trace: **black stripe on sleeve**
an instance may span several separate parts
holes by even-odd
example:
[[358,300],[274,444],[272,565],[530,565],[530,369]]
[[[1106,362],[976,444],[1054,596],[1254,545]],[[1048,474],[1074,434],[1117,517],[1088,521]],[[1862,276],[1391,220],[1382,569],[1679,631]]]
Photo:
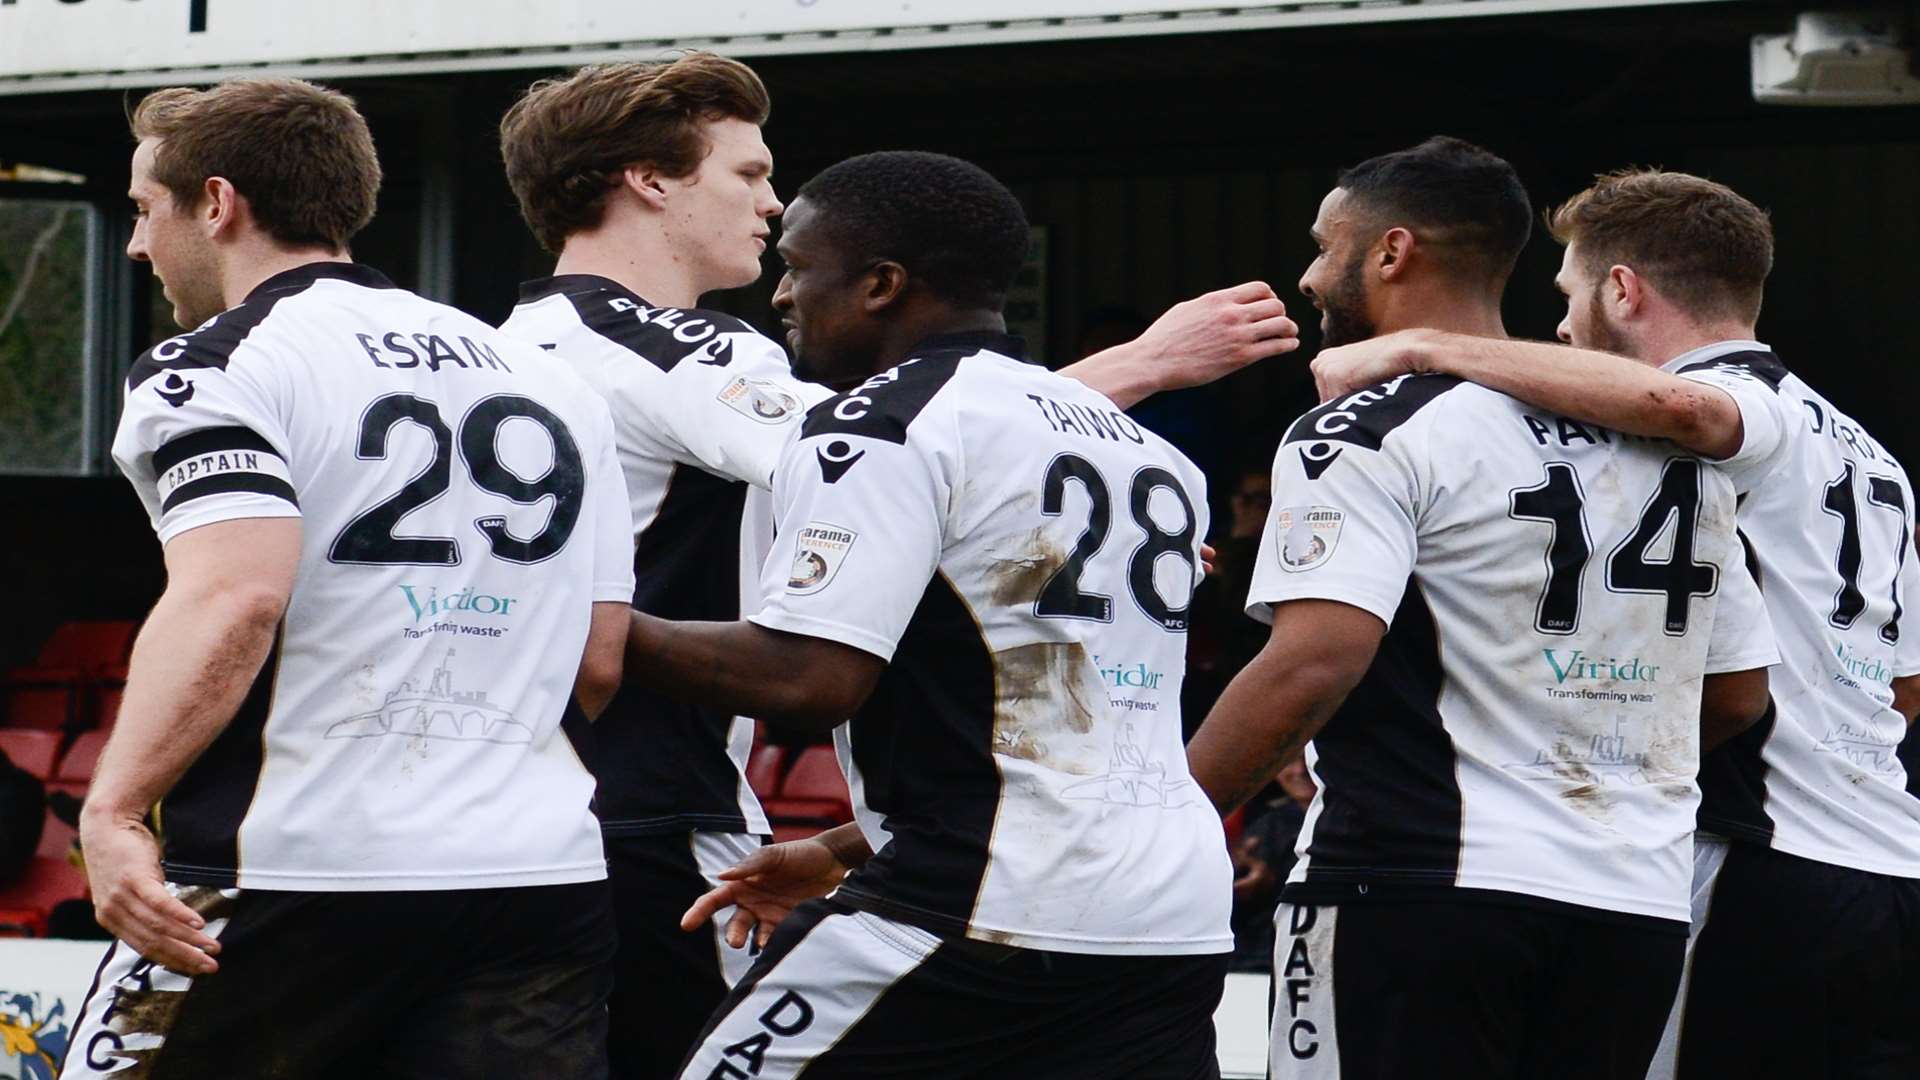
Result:
[[170,512],[182,503],[212,495],[243,491],[278,496],[297,508],[299,504],[294,489],[284,481],[276,477],[250,472],[230,472],[199,479],[182,485],[163,501],[162,512]]
[[1689,364],[1678,369],[1677,374],[1684,374],[1697,371],[1723,369],[1741,372],[1752,376],[1771,389],[1777,392],[1781,383],[1789,372],[1783,362],[1772,352],[1746,351],[1721,356]]
[[903,445],[907,442],[907,429],[945,385],[954,377],[961,361],[983,350],[971,348],[942,348],[922,353],[850,390],[813,407],[802,424],[801,439],[829,433],[857,435]]
[[1462,380],[1444,375],[1405,376],[1326,402],[1299,418],[1284,436],[1283,443],[1332,440],[1379,451],[1385,437],[1442,394],[1462,384]]
[[164,473],[186,459],[206,454],[232,450],[260,451],[280,457],[279,452],[263,437],[251,429],[243,426],[229,426],[199,430],[169,441],[154,452],[152,465],[155,473]]

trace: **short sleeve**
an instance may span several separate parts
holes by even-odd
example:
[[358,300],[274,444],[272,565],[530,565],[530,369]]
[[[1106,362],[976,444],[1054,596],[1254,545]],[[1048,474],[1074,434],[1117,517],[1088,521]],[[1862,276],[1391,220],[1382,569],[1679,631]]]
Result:
[[832,431],[795,440],[783,456],[775,475],[773,496],[778,524],[774,543],[763,572],[764,605],[750,620],[773,629],[836,641],[889,661],[939,563],[952,487],[951,459],[926,443],[922,418],[912,438],[902,441]]
[[1679,377],[1716,387],[1732,397],[1740,413],[1743,431],[1742,445],[1732,456],[1716,462],[1733,483],[1736,491],[1743,494],[1755,488],[1781,465],[1789,451],[1791,426],[1798,421],[1790,401],[1765,380],[1743,365],[1735,363],[1710,363],[1680,371]]
[[679,360],[660,378],[635,370],[604,388],[618,416],[658,445],[666,457],[766,489],[782,451],[810,406],[832,395],[826,389],[794,379],[782,348],[758,333],[744,330],[722,334],[716,344]]
[[1742,542],[1736,539],[1730,549],[1730,555],[1721,571],[1705,670],[1705,674],[1718,674],[1768,667],[1780,662],[1776,642],[1761,593],[1745,562]]
[[135,489],[162,544],[191,529],[223,521],[248,518],[300,516],[298,496],[289,464],[290,443],[274,388],[257,378],[258,359],[243,349],[230,354],[204,356],[190,335],[164,341],[134,364],[113,449],[114,459]]
[[1392,453],[1352,444],[1287,442],[1281,444],[1272,471],[1272,503],[1257,557],[1246,609],[1253,618],[1271,623],[1273,604],[1296,599],[1331,599],[1359,607],[1391,624],[1415,564],[1417,537],[1414,513],[1416,480]]
[[631,603],[635,595],[634,536],[631,509],[618,456],[612,421],[605,402],[589,394],[595,413],[594,435],[598,447],[588,476],[594,534],[593,600]]

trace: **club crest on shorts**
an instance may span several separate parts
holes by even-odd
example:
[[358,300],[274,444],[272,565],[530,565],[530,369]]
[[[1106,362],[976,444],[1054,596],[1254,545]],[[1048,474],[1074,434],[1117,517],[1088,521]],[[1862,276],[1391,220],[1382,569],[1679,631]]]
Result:
[[795,595],[811,595],[827,587],[837,573],[857,535],[853,530],[823,522],[813,522],[801,529],[797,536],[795,556],[786,590]]
[[1304,572],[1321,565],[1331,557],[1340,536],[1344,521],[1344,512],[1328,506],[1284,507],[1276,512],[1275,531],[1281,568],[1289,572]]
[[739,413],[759,422],[769,424],[783,423],[800,410],[801,403],[794,395],[765,380],[740,377],[733,380],[717,395],[717,399]]

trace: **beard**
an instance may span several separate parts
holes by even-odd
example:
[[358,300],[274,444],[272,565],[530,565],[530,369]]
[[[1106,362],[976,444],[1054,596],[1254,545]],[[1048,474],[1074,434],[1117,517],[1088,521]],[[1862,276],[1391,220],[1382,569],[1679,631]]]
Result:
[[1334,287],[1321,293],[1323,347],[1329,348],[1369,339],[1377,335],[1377,328],[1365,311],[1366,290],[1363,252],[1348,261]]
[[1599,297],[1599,289],[1593,289],[1589,297],[1587,331],[1590,339],[1581,346],[1586,348],[1621,355],[1632,355],[1631,343],[1607,318]]

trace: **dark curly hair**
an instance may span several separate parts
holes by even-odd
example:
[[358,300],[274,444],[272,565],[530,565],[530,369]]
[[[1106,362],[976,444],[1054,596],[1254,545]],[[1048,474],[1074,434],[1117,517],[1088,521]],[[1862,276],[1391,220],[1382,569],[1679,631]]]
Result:
[[829,167],[805,183],[799,191],[852,264],[891,260],[906,268],[911,279],[950,303],[970,307],[1000,309],[1030,245],[1028,221],[1018,201],[1004,185],[978,166],[950,156],[918,151],[887,151],[856,156]]
[[1408,149],[1377,156],[1341,172],[1337,184],[1382,228],[1406,227],[1460,271],[1478,273],[1504,283],[1531,234],[1534,217],[1529,197],[1515,170],[1507,161],[1480,147],[1454,137],[1436,136]]

